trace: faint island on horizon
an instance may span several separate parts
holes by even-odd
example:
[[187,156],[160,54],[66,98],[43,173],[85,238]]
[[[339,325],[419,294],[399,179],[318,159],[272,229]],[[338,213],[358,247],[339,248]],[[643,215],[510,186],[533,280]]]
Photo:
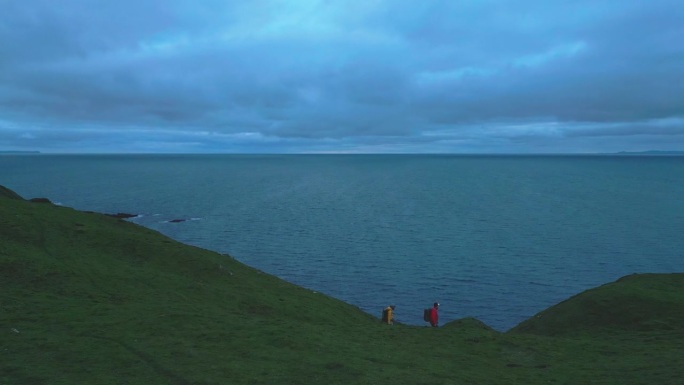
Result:
[[678,151],[658,150],[649,150],[645,151],[640,151],[636,152],[628,151],[623,151],[617,152],[617,154],[622,155],[684,155],[684,151]]

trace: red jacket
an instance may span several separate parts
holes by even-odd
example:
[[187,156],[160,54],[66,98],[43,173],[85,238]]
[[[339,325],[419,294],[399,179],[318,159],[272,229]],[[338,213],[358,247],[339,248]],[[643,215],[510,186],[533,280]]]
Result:
[[430,311],[430,322],[431,326],[435,327],[438,326],[438,310],[436,307],[432,307]]

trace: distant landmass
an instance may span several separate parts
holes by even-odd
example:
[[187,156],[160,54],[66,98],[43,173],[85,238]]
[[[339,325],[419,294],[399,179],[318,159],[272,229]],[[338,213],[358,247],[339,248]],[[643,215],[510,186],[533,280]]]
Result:
[[0,154],[38,154],[41,152],[39,151],[0,151]]
[[646,151],[635,152],[623,151],[619,152],[616,154],[627,155],[684,155],[684,151],[675,151],[655,150],[650,150]]

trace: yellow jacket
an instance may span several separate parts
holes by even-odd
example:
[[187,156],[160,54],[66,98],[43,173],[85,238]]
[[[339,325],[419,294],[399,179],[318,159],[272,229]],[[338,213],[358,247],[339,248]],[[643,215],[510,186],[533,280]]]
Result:
[[388,324],[393,324],[393,318],[394,318],[393,314],[393,310],[391,306],[389,306],[383,310],[382,322]]

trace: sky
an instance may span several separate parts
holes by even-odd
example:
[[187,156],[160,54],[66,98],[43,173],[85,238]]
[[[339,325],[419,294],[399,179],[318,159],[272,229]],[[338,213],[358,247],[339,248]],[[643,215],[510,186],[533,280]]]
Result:
[[684,151],[684,1],[678,0],[486,0],[416,1],[394,0],[257,0],[241,1],[219,0],[0,0],[0,151],[39,151],[49,153],[580,153],[657,150]]

